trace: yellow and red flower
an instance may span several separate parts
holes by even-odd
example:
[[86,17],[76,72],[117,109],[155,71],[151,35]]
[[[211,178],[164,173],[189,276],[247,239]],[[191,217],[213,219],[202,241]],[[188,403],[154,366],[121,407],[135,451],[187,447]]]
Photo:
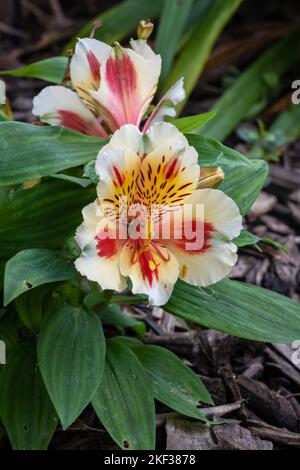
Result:
[[75,264],[80,273],[97,282],[102,288],[121,291],[127,287],[127,277],[132,281],[132,292],[148,294],[151,303],[158,305],[166,303],[178,278],[197,286],[205,286],[217,282],[229,273],[237,258],[236,247],[232,241],[239,234],[242,227],[242,220],[237,205],[221,191],[213,189],[197,189],[200,175],[197,152],[173,125],[166,123],[157,123],[144,134],[134,125],[125,125],[115,133],[108,144],[100,150],[96,164],[96,171],[100,179],[97,189],[97,200],[83,209],[84,221],[77,231],[76,240],[82,251]]
[[[141,123],[157,89],[161,68],[161,56],[154,53],[144,40],[130,40],[131,48],[123,48],[117,43],[112,47],[95,39],[87,38],[78,40],[75,51],[70,63],[70,76],[72,89],[62,86],[50,86],[45,88],[33,99],[33,114],[40,117],[43,122],[54,125],[61,125],[85,134],[103,137],[107,137],[123,125],[129,123],[140,127]],[[160,102],[147,124],[149,126],[153,118],[162,120],[164,114],[175,115],[174,106],[185,96],[181,79]]]

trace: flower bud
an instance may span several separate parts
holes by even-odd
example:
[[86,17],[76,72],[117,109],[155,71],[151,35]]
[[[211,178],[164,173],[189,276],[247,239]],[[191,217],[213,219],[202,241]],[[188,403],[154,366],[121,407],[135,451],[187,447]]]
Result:
[[219,186],[222,182],[224,179],[224,174],[223,170],[219,167],[216,168],[212,167],[201,167],[201,169],[198,187],[199,188],[203,189],[204,188],[215,188]]
[[152,32],[154,27],[153,23],[150,22],[150,20],[141,20],[137,28],[137,35],[138,39],[145,40],[147,40],[150,36]]
[[116,41],[115,41],[113,45],[113,55],[116,60],[121,60],[124,55],[124,51],[121,45]]

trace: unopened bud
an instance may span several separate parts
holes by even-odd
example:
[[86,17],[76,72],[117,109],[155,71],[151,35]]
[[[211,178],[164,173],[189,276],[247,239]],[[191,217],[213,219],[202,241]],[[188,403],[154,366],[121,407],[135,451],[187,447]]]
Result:
[[153,23],[150,22],[150,20],[141,20],[137,28],[137,35],[138,39],[145,40],[147,40],[150,36],[152,32],[154,27]]
[[224,178],[224,174],[223,170],[219,167],[216,168],[212,167],[201,167],[200,177],[198,185],[198,188],[215,188],[217,187],[223,182]]
[[124,53],[122,46],[116,41],[115,41],[113,45],[114,57],[117,59],[121,59],[123,57]]

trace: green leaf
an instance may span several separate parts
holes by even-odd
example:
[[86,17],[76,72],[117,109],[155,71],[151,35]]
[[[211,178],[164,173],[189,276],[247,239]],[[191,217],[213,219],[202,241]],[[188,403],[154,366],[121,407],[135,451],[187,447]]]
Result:
[[202,289],[189,285],[181,281],[177,282],[172,296],[164,308],[168,312],[198,324],[221,331],[228,334],[257,341],[281,343],[290,343],[300,338],[300,305],[284,296],[263,288],[240,282],[225,279],[218,283]]
[[275,134],[280,132],[282,139],[281,145],[287,145],[292,142],[299,138],[300,134],[300,105],[291,105],[288,109],[279,114],[272,124],[269,130],[270,133]]
[[179,2],[172,0],[165,0],[161,14],[156,38],[156,51],[162,56],[162,70],[160,78],[160,86],[163,84],[169,72],[176,52],[177,46],[181,38],[193,6],[194,0],[183,0]]
[[[15,315],[7,314],[0,318],[0,340],[5,343],[6,355],[7,356],[11,351],[15,350],[19,340],[18,335],[17,327],[17,323],[15,320]],[[4,369],[0,367],[0,372]],[[6,356],[6,362],[7,362],[8,358]]]
[[282,40],[274,45],[243,73],[233,86],[226,91],[218,101],[214,105],[212,110],[217,110],[218,113],[214,120],[202,127],[199,132],[204,135],[213,137],[219,140],[225,139],[238,125],[243,119],[249,115],[249,109],[255,105],[255,112],[256,114],[263,109],[267,102],[274,94],[274,84],[270,85],[269,81],[263,78],[270,73],[276,75],[278,83],[280,83],[284,74],[300,59],[300,29],[299,27]]
[[22,190],[16,191],[12,198],[6,200],[4,204],[0,207],[0,259],[7,259],[11,257],[19,251],[31,248],[59,248],[69,237],[74,235],[77,226],[81,223],[82,219],[81,211],[84,206],[92,201],[95,197],[95,191],[94,187],[84,189],[72,183],[60,181],[53,181],[41,184],[29,190]]
[[186,93],[186,100],[179,105],[177,109],[181,110],[193,89],[202,71],[211,51],[213,46],[227,22],[228,22],[240,4],[241,0],[215,0],[208,3],[190,39],[176,61],[165,85],[163,91],[165,91],[179,79],[184,76],[184,85]]
[[18,253],[8,261],[5,268],[4,289],[4,305],[6,305],[23,293],[34,287],[44,284],[53,282],[66,280],[72,278],[76,273],[75,268],[70,266],[63,260],[59,254],[45,249],[29,249]]
[[83,26],[80,30],[67,45],[64,50],[65,53],[74,47],[78,37],[88,37],[94,25],[95,20],[101,19],[102,25],[100,28],[96,29],[94,37],[95,38],[107,43],[111,44],[115,41],[120,41],[130,35],[136,28],[139,22],[143,19],[148,19],[152,20],[159,15],[163,4],[163,0],[134,0],[127,0],[103,12]]
[[261,243],[262,242],[271,246],[272,246],[277,249],[286,253],[287,254],[289,254],[289,250],[286,247],[279,243],[274,240],[271,239],[267,237],[262,237],[261,239]]
[[98,177],[95,170],[95,166],[96,160],[91,160],[91,161],[87,163],[84,167],[83,177],[87,178],[95,184],[99,183],[98,182]]
[[38,340],[38,361],[42,376],[49,394],[58,414],[64,430],[78,417],[91,400],[100,384],[104,368],[105,358],[105,341],[100,320],[97,315],[86,310],[65,305],[53,315],[42,330]]
[[100,313],[100,317],[103,323],[113,325],[117,328],[122,331],[126,328],[132,328],[136,333],[140,335],[145,335],[146,331],[145,323],[137,320],[125,314],[118,305],[109,305],[104,308]]
[[48,175],[51,177],[55,179],[57,179],[71,182],[78,185],[83,188],[85,188],[91,185],[92,183],[91,179],[79,177],[58,173],[60,174],[56,174]]
[[1,108],[0,110],[0,122],[4,122],[11,121],[11,119]]
[[0,124],[0,185],[7,185],[20,183],[56,173],[66,169],[80,165],[95,159],[99,151],[107,140],[95,137],[86,136],[63,127],[55,126],[36,126],[29,124],[18,122],[5,122]]
[[209,393],[201,381],[194,372],[183,363],[176,355],[164,348],[152,345],[144,345],[141,343],[132,343],[133,350],[145,368],[149,376],[149,380],[154,393],[154,397],[171,408],[185,415],[208,422],[207,418],[202,413],[200,407],[203,403],[214,404]]
[[177,127],[181,132],[186,133],[197,133],[197,130],[208,121],[213,118],[216,114],[216,112],[208,112],[202,114],[191,116],[180,118],[167,118],[167,121],[171,123]]
[[[6,430],[12,446],[16,450],[42,450],[46,449],[51,439],[57,424],[57,416],[48,395],[40,375],[36,360],[35,344],[29,344],[20,347],[16,353],[3,368],[0,377],[0,417]],[[51,355],[48,359],[51,361]]]
[[242,215],[246,214],[257,197],[261,190],[268,174],[268,167],[267,163],[261,160],[250,160],[239,153],[221,144],[215,140],[202,136],[198,136],[188,133],[187,137],[190,143],[197,151],[199,155],[199,162],[200,166],[209,166],[216,167],[220,166],[223,170],[225,175],[225,179],[218,189],[222,190],[236,202],[240,209]]
[[152,392],[149,388],[147,373],[134,353],[128,348],[120,344],[114,339],[107,342],[107,353],[105,370],[102,381],[92,401],[92,404],[96,413],[103,425],[111,436],[118,444],[122,449],[135,450],[151,450],[155,448],[155,410]]
[[46,284],[29,290],[18,297],[15,302],[15,306],[19,317],[22,322],[29,331],[34,335],[38,333],[41,328],[42,323],[47,316],[50,308],[53,302],[50,296],[51,292],[53,288],[53,284]]
[[246,230],[242,230],[240,234],[237,238],[234,239],[234,243],[239,247],[242,247],[250,245],[254,245],[258,243],[261,239],[261,238],[257,236]]
[[68,60],[66,57],[60,57],[58,56],[36,62],[26,66],[18,69],[10,70],[0,71],[0,75],[7,75],[21,77],[28,77],[35,78],[48,81],[52,83],[59,84],[63,81]]
[[[265,237],[260,237],[246,230],[242,230],[240,234],[234,241],[234,242],[238,247],[242,247],[250,245],[256,245],[260,242],[262,242],[271,246],[288,254],[290,252],[284,246],[277,242],[269,238]],[[262,251],[259,247],[258,245],[257,248],[261,251]]]

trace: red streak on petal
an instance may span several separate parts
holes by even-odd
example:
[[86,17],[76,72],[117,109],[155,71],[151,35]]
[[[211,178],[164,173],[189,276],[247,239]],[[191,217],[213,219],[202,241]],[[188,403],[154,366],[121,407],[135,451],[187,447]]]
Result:
[[117,58],[110,57],[107,62],[106,71],[106,75],[109,87],[114,94],[118,95],[121,100],[125,95],[129,95],[136,89],[137,81],[136,71],[132,62],[128,54],[124,52],[121,57]]
[[78,132],[88,135],[100,137],[105,137],[107,135],[101,125],[96,121],[88,121],[84,120],[81,116],[74,112],[65,110],[56,110],[60,118],[60,125],[71,129]]
[[[171,239],[172,243],[176,245],[176,247],[190,254],[202,254],[206,252],[211,247],[210,243],[213,231],[214,231],[213,227],[210,223],[204,222],[197,220],[188,221],[190,222],[185,221],[182,227],[182,238],[178,239]],[[186,244],[194,244],[198,242],[197,237],[195,233],[197,231],[198,235],[202,230],[203,239],[200,240],[201,247],[195,249],[196,245],[194,245],[194,249],[188,250]],[[187,237],[187,232],[194,236]]]
[[141,104],[137,92],[137,74],[134,65],[131,60],[129,55],[124,51],[121,56],[115,57],[111,56],[106,63],[106,77],[107,85],[113,95],[112,102],[113,115],[119,127],[126,123],[136,124]]
[[177,175],[178,171],[178,159],[176,158],[175,157],[172,161],[167,164],[165,168],[166,173],[166,177],[168,180],[171,176],[175,177]]
[[[158,281],[158,270],[152,254],[149,248],[140,254],[138,258],[140,266],[140,267],[144,280],[146,277],[149,283],[150,287],[152,287],[154,276]],[[155,269],[151,269],[150,265],[152,262],[155,266]]]
[[88,51],[87,56],[87,58],[92,75],[94,80],[99,84],[100,80],[100,63],[92,51]]
[[116,176],[118,180],[120,186],[122,186],[124,182],[125,179],[123,173],[122,175],[116,166],[113,166],[113,169]]
[[[103,231],[101,235],[100,234],[95,237],[98,242],[96,246],[99,258],[100,257],[110,258],[113,256],[118,252],[118,240],[114,238],[109,238],[109,233],[104,230]],[[104,232],[106,232],[108,238],[104,238]]]

